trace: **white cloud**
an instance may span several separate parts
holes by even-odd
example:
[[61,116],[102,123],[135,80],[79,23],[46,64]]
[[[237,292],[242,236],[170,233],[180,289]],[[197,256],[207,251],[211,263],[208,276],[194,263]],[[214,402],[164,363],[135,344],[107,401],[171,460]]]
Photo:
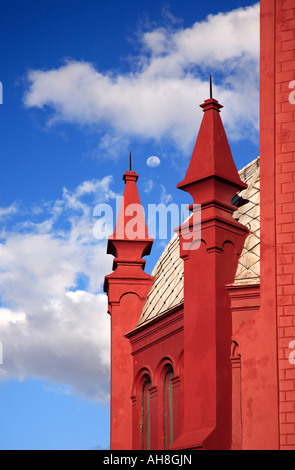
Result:
[[130,149],[129,140],[128,136],[123,136],[118,134],[114,135],[107,133],[101,137],[97,147],[92,154],[102,159],[106,156],[114,159],[128,156],[128,149]]
[[7,217],[8,217],[17,213],[18,209],[17,203],[14,203],[7,207],[0,207],[0,219]]
[[105,274],[111,271],[112,259],[106,252],[106,241],[96,241],[93,234],[92,210],[97,202],[113,199],[115,195],[111,189],[111,176],[100,180],[90,180],[82,183],[72,191],[64,188],[63,195],[57,202],[44,204],[31,223],[19,223],[4,234],[4,239],[0,245],[0,294],[1,298],[0,317],[0,338],[3,349],[3,363],[0,367],[0,376],[3,380],[33,377],[45,380],[57,387],[63,386],[72,393],[98,400],[108,399],[109,375],[109,317],[107,313],[107,298],[102,292],[102,284]]
[[204,63],[208,65],[215,62],[219,63],[239,57],[245,54],[258,58],[259,54],[258,43],[259,45],[259,3],[254,6],[246,8],[240,8],[229,13],[220,13],[216,15],[209,15],[205,21],[199,23],[195,23],[192,28],[188,28],[177,33],[174,38],[175,50],[179,52],[186,62],[197,63]]
[[142,33],[140,38],[142,50],[131,72],[123,74],[97,71],[91,63],[68,60],[59,68],[47,71],[33,70],[28,75],[28,88],[23,100],[27,107],[48,107],[52,110],[48,123],[69,122],[81,125],[96,126],[100,124],[105,134],[101,139],[98,154],[124,139],[135,137],[150,139],[160,139],[169,138],[178,149],[186,149],[195,137],[202,113],[196,111],[196,105],[208,97],[208,77],[210,72],[217,78],[214,83],[214,95],[225,107],[223,118],[231,137],[237,139],[250,136],[258,131],[258,104],[259,89],[258,85],[259,63],[259,4],[214,16],[210,14],[205,21],[197,22],[188,28],[171,27],[167,28],[161,27]]
[[166,205],[170,203],[172,200],[172,195],[168,193],[167,192],[166,187],[164,185],[160,185],[161,189],[161,191],[160,202]]
[[154,183],[152,179],[149,179],[145,178],[143,182],[144,188],[144,192],[148,194],[149,193],[151,192],[154,187]]
[[[209,17],[204,21],[185,29],[179,27],[157,28],[141,34],[141,55],[137,58],[136,67],[128,74],[98,72],[91,63],[69,60],[53,71],[33,70],[28,75],[28,88],[23,100],[26,106],[51,109],[48,125],[64,122],[103,128],[97,151],[99,156],[111,150],[116,157],[123,143],[126,147],[132,137],[159,139],[170,138],[178,149],[185,149],[195,137],[202,113],[196,111],[196,105],[208,96],[208,73],[219,78],[214,83],[214,95],[224,105],[223,120],[232,137],[239,139],[258,130],[258,105],[259,5]],[[35,205],[31,212],[31,219],[17,222],[17,226],[3,233],[0,248],[0,294],[2,302],[0,309],[0,339],[3,346],[3,364],[0,368],[0,376],[4,379],[14,378],[39,377],[53,384],[95,399],[106,399],[108,394],[109,375],[109,318],[107,314],[106,297],[100,290],[105,273],[111,272],[112,258],[105,253],[105,241],[99,241],[93,237],[92,210],[97,203],[111,200],[116,196],[111,187],[112,180],[109,176],[103,179],[85,181],[72,191],[64,187],[62,197],[53,203]],[[0,208],[0,217],[16,215],[18,208],[15,204],[7,208]],[[161,184],[161,202],[168,204],[173,198]],[[146,180],[145,192],[152,190],[152,181]]]
[[148,166],[152,168],[157,167],[160,165],[160,159],[156,156],[152,156],[147,159],[147,166]]

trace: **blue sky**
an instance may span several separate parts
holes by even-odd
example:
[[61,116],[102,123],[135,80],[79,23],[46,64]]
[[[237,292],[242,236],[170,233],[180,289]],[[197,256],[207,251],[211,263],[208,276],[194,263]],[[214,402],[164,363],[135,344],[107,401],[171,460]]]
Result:
[[[114,208],[116,199],[123,191],[122,175],[128,168],[129,151],[132,150],[134,168],[140,175],[138,187],[143,205],[163,203],[188,204],[188,195],[176,189],[176,184],[183,179],[203,113],[199,106],[209,95],[209,74],[213,76],[214,97],[223,104],[222,117],[238,170],[259,155],[259,4],[250,0],[235,0],[198,2],[191,0],[96,1],[92,0],[34,1],[2,0],[1,5],[1,56],[0,77],[3,87],[3,103],[0,107],[0,148],[1,160],[0,183],[0,340],[4,354],[0,370],[0,449],[106,449],[109,445],[109,321],[102,286],[104,275],[111,272],[112,257],[106,255],[106,240],[97,240],[92,232],[96,220],[92,213],[97,204],[108,203]],[[156,239],[145,269],[151,271],[166,242]],[[159,166],[148,166],[147,161],[150,156],[158,156]]]

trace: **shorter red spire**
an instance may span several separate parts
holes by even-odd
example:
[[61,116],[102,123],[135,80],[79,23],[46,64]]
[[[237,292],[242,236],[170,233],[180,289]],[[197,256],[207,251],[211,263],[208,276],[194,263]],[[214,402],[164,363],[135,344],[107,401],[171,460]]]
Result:
[[146,224],[144,212],[138,192],[136,183],[138,179],[138,175],[133,171],[129,170],[123,175],[123,179],[125,182],[125,188],[115,228],[113,235],[108,240],[128,240],[132,241],[146,240],[153,241],[149,236]]
[[153,241],[149,236],[137,188],[138,175],[132,170],[130,158],[130,168],[124,175],[125,189],[113,235],[109,237],[107,251],[115,257],[113,263],[113,272],[105,277],[104,290],[108,296],[108,311],[111,316],[111,431],[111,449],[132,449],[133,423],[130,396],[134,381],[133,372],[133,357],[131,353],[130,344],[126,334],[136,328],[145,301],[155,278],[144,272],[145,261],[142,257],[149,254]]
[[108,242],[107,253],[111,254],[115,257],[113,269],[116,269],[119,264],[129,265],[140,264],[143,268],[145,261],[141,257],[149,254],[153,243],[153,239],[149,235],[145,219],[144,211],[140,199],[137,188],[137,184],[138,176],[135,171],[131,171],[131,157],[130,160],[130,170],[125,172],[123,179],[125,182],[125,188],[114,232],[109,238]]

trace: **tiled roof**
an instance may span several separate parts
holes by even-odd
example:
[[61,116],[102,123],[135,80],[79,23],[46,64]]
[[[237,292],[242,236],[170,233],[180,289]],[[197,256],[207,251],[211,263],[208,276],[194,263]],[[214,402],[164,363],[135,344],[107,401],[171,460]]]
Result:
[[248,227],[250,231],[250,233],[245,242],[244,248],[239,259],[235,280],[234,284],[256,283],[260,283],[260,169],[259,165],[260,161],[259,157],[239,172],[241,178],[248,184],[248,188],[242,191],[239,195],[248,201],[248,203],[238,208],[238,209],[233,215],[234,218],[239,220],[240,223]]
[[178,234],[175,234],[165,249],[154,268],[152,274],[155,278],[154,282],[146,299],[138,325],[139,325],[182,303],[183,301],[183,261],[179,255],[179,241]]
[[[240,257],[236,274],[235,284],[255,283],[259,283],[260,279],[260,178],[259,157],[246,166],[239,172],[241,179],[248,184],[248,188],[239,193],[239,196],[248,201],[234,212],[233,217],[250,229],[250,233],[246,240],[243,251]],[[165,249],[154,268],[152,274],[155,278],[154,282],[146,299],[138,325],[139,326],[183,303],[183,261],[179,255],[179,242],[178,235],[175,234]]]

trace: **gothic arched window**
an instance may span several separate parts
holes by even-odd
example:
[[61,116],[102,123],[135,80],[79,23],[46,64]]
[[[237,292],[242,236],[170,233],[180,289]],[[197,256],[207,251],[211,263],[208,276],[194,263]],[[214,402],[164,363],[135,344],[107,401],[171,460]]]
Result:
[[163,397],[163,427],[164,445],[164,449],[168,449],[172,445],[173,441],[173,394],[172,379],[174,375],[173,369],[171,365],[168,365],[166,369],[164,378]]

